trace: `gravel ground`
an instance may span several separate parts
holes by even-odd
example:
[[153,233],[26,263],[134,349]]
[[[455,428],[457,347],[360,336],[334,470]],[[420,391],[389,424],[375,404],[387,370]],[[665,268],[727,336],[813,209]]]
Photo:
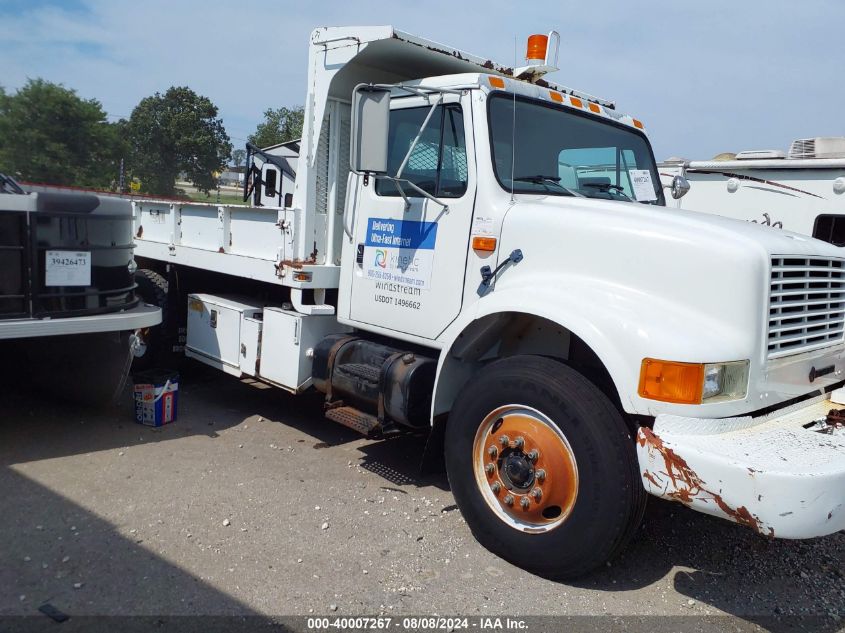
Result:
[[575,583],[556,583],[530,575],[493,556],[475,542],[455,506],[444,475],[418,476],[423,439],[408,437],[372,442],[323,419],[318,396],[293,397],[260,384],[251,384],[193,365],[182,374],[179,421],[159,430],[134,425],[129,391],[118,406],[96,411],[52,402],[9,386],[0,396],[5,414],[0,421],[0,616],[33,614],[45,602],[74,615],[283,614],[427,614],[681,616],[729,615],[732,630],[779,629],[770,616],[827,615],[838,629],[845,614],[845,532],[809,541],[768,541],[743,528],[652,498],[638,536],[618,561]]

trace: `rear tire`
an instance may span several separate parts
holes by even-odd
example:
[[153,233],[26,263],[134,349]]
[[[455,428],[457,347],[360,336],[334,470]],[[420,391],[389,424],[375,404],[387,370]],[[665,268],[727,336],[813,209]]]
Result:
[[141,348],[133,360],[132,367],[133,372],[141,371],[161,366],[172,366],[174,359],[172,348],[171,323],[172,318],[168,304],[168,282],[161,274],[149,269],[137,269],[134,277],[137,288],[136,292],[143,302],[160,308],[162,312],[162,319],[161,324],[141,330],[136,333],[141,340]]
[[450,484],[458,505],[477,540],[493,553],[537,575],[558,579],[578,577],[609,561],[623,549],[641,521],[646,495],[640,480],[634,440],[620,413],[599,389],[571,367],[540,356],[516,356],[491,363],[479,372],[463,390],[450,415],[445,434],[445,458]]

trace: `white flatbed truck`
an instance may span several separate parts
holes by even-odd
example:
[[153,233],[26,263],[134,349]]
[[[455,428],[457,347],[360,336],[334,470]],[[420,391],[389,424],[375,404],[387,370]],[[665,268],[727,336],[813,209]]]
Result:
[[[613,557],[636,530],[648,492],[747,526],[768,537],[809,538],[845,529],[845,434],[837,411],[845,406],[845,258],[830,244],[711,215],[667,209],[656,163],[641,121],[617,112],[613,103],[545,81],[556,62],[557,34],[530,37],[526,67],[514,69],[383,26],[318,28],[310,36],[303,139],[286,147],[283,162],[258,152],[250,168],[251,207],[135,201],[135,235],[139,265],[169,284],[167,311],[186,314],[186,354],[236,376],[251,377],[296,393],[313,387],[326,394],[325,417],[373,436],[432,428],[427,453],[441,452],[456,501],[477,539],[493,552],[535,573],[560,578],[582,575]],[[683,194],[684,181],[670,182],[673,196]]]

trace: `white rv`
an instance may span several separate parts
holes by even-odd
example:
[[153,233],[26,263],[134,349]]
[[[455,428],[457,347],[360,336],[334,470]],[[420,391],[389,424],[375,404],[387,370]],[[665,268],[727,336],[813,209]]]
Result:
[[[145,200],[134,202],[138,264],[169,286],[167,312],[185,314],[171,329],[187,325],[186,355],[238,377],[250,377],[295,393],[314,387],[325,394],[325,417],[374,437],[430,429],[429,454],[442,454],[456,502],[479,541],[497,554],[536,573],[562,578],[580,575],[612,558],[635,532],[648,492],[739,523],[768,536],[804,539],[845,529],[845,431],[832,411],[845,406],[845,259],[835,246],[712,215],[667,209],[656,162],[642,122],[617,110],[614,103],[545,80],[557,59],[557,33],[530,37],[525,66],[515,69],[386,26],[319,28],[310,35],[304,125],[291,194],[266,196],[252,208]],[[250,186],[260,188],[265,167],[255,168]],[[673,196],[683,192],[683,178],[672,181]]]
[[659,164],[661,177],[667,186],[675,176],[685,176],[691,189],[682,199],[670,201],[669,206],[696,211],[713,212],[726,216],[812,236],[839,246],[845,246],[845,137],[817,137],[793,141],[788,152],[778,150],[744,151],[737,154],[723,154],[713,160],[695,160],[671,159]]

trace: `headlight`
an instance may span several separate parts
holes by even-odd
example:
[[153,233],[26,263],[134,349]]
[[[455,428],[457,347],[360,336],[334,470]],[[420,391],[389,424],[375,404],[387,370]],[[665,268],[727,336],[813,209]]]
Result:
[[748,383],[749,361],[739,361],[737,362],[708,364],[704,365],[704,375],[701,401],[705,403],[742,399],[746,396]]
[[698,404],[740,399],[746,396],[749,370],[749,361],[702,364],[659,360],[646,358],[642,362],[638,394],[644,398],[681,404]]

